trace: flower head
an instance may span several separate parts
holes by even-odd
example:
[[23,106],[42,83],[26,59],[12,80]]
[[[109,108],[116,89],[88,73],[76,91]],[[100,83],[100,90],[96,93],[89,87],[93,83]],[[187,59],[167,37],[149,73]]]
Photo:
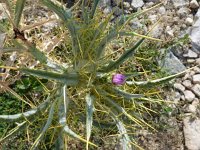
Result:
[[126,80],[124,75],[122,74],[117,74],[113,75],[112,79],[112,83],[116,85],[120,85],[124,84]]

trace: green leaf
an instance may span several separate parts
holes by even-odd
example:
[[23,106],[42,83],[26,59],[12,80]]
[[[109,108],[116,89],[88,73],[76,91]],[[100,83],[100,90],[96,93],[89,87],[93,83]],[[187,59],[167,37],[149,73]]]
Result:
[[25,1],[27,0],[17,0],[15,10],[15,14],[14,18],[15,16],[14,21],[15,27],[18,28],[19,27],[19,23],[21,19],[23,8],[24,10]]
[[89,148],[88,146],[91,133],[93,120],[94,104],[93,105],[94,101],[94,97],[89,94],[87,94],[86,97],[86,130],[87,140],[86,149],[88,150]]
[[99,71],[104,72],[109,72],[117,68],[118,67],[130,57],[132,57],[135,52],[140,45],[142,44],[145,39],[146,38],[143,38],[137,42],[133,47],[123,53],[121,57],[119,58],[114,62],[113,62],[101,70]]
[[126,92],[123,91],[116,88],[112,88],[111,91],[112,89],[115,93],[115,94],[123,97],[129,99],[136,98],[140,98],[144,96],[143,94],[133,94]]
[[59,105],[58,114],[59,118],[59,122],[63,127],[66,123],[67,111],[68,111],[69,103],[69,99],[67,95],[66,90],[67,86],[65,84],[62,89],[60,94],[62,95],[59,97]]
[[36,149],[37,146],[42,139],[45,133],[48,129],[52,122],[53,118],[55,103],[54,101],[53,104],[52,104],[49,112],[47,121],[41,132],[35,141],[30,149],[31,150]]
[[74,85],[78,84],[79,78],[77,73],[70,73],[72,74],[66,73],[60,74],[52,72],[49,72],[41,70],[35,70],[26,68],[25,68],[18,69],[24,73],[28,74],[42,78],[49,79],[49,80],[53,80],[69,85]]
[[91,12],[90,17],[91,20],[93,18],[98,4],[100,0],[94,0]]
[[47,63],[47,58],[44,53],[37,49],[35,46],[31,45],[27,48],[30,48],[28,49],[30,53],[34,56],[34,58],[38,60],[42,63]]
[[127,84],[130,85],[145,86],[149,86],[147,87],[151,86],[158,85],[171,80],[175,78],[184,74],[187,70],[173,75],[172,75],[162,78],[154,80],[144,81],[126,81]]
[[0,115],[0,121],[14,122],[20,120],[24,119],[25,118],[30,118],[34,116],[36,116],[41,112],[45,110],[50,102],[50,98],[46,98],[48,99],[46,100],[36,108],[33,109],[29,111],[22,113],[11,115]]

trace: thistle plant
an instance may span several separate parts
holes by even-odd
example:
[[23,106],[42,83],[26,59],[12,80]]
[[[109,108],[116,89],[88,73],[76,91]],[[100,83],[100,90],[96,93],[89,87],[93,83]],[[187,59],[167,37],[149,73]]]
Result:
[[[112,13],[104,18],[99,16],[100,12],[97,6],[100,0],[94,0],[89,4],[84,0],[78,2],[81,10],[81,15],[77,18],[71,9],[67,9],[55,1],[51,0],[38,0],[42,5],[55,13],[60,18],[57,20],[62,31],[62,39],[61,43],[71,42],[69,48],[69,56],[66,55],[67,63],[63,63],[55,60],[48,55],[45,51],[40,50],[34,42],[27,39],[24,33],[28,27],[21,25],[21,20],[26,0],[17,0],[15,5],[6,0],[4,0],[9,11],[9,18],[13,29],[12,34],[11,47],[5,47],[0,49],[3,54],[15,51],[18,53],[26,53],[39,63],[32,69],[22,65],[17,67],[1,66],[1,68],[10,69],[22,75],[33,76],[39,79],[47,79],[48,83],[43,86],[43,100],[38,104],[30,104],[31,110],[16,114],[4,115],[0,115],[0,122],[16,122],[17,126],[6,135],[0,139],[1,142],[5,140],[19,131],[26,128],[30,123],[43,116],[44,113],[48,114],[46,122],[32,145],[31,149],[35,149],[42,140],[46,133],[52,125],[57,126],[56,131],[55,145],[60,149],[63,149],[66,142],[66,136],[72,137],[86,143],[86,149],[98,147],[98,144],[91,142],[91,135],[94,128],[102,128],[116,129],[119,135],[123,149],[132,149],[136,144],[130,133],[139,127],[154,128],[146,122],[140,112],[153,111],[144,104],[152,101],[159,104],[161,100],[155,99],[153,100],[140,93],[130,93],[122,89],[123,86],[149,86],[158,84],[171,79],[178,75],[169,76],[161,79],[146,81],[134,81],[131,75],[127,76],[125,72],[119,72],[120,66],[134,56],[136,51],[145,39],[160,41],[160,40],[149,37],[148,34],[142,35],[132,31],[128,33],[124,28],[130,20],[155,8],[161,4],[148,9],[137,12],[130,15],[122,15],[114,24],[110,25],[110,21],[112,17]],[[116,59],[111,61],[108,53],[107,46],[114,40],[123,36],[139,37],[141,39],[131,46]],[[84,136],[79,135],[77,132],[72,130],[70,126],[72,123],[68,120],[71,116],[73,122],[73,117],[80,118],[82,124],[84,123],[86,132]],[[6,92],[11,92],[6,86],[2,80],[1,85]],[[21,97],[17,96],[18,99],[23,100],[24,103],[29,103]],[[59,42],[51,42],[55,45]],[[56,48],[52,46],[52,52]],[[62,51],[66,51],[64,48]],[[107,118],[104,120],[101,118]]]

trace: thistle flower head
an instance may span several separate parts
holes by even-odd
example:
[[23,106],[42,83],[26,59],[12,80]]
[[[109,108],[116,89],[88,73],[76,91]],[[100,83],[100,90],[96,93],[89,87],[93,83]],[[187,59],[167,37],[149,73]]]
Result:
[[125,76],[122,74],[116,74],[114,75],[113,75],[112,79],[112,83],[116,85],[123,85],[124,84],[126,80],[125,81]]

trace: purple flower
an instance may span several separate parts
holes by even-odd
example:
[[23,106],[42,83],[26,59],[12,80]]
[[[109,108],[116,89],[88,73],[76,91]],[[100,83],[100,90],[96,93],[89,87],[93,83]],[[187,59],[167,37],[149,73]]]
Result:
[[124,75],[122,74],[117,74],[113,75],[112,79],[112,83],[116,85],[120,85],[124,84],[126,80]]

